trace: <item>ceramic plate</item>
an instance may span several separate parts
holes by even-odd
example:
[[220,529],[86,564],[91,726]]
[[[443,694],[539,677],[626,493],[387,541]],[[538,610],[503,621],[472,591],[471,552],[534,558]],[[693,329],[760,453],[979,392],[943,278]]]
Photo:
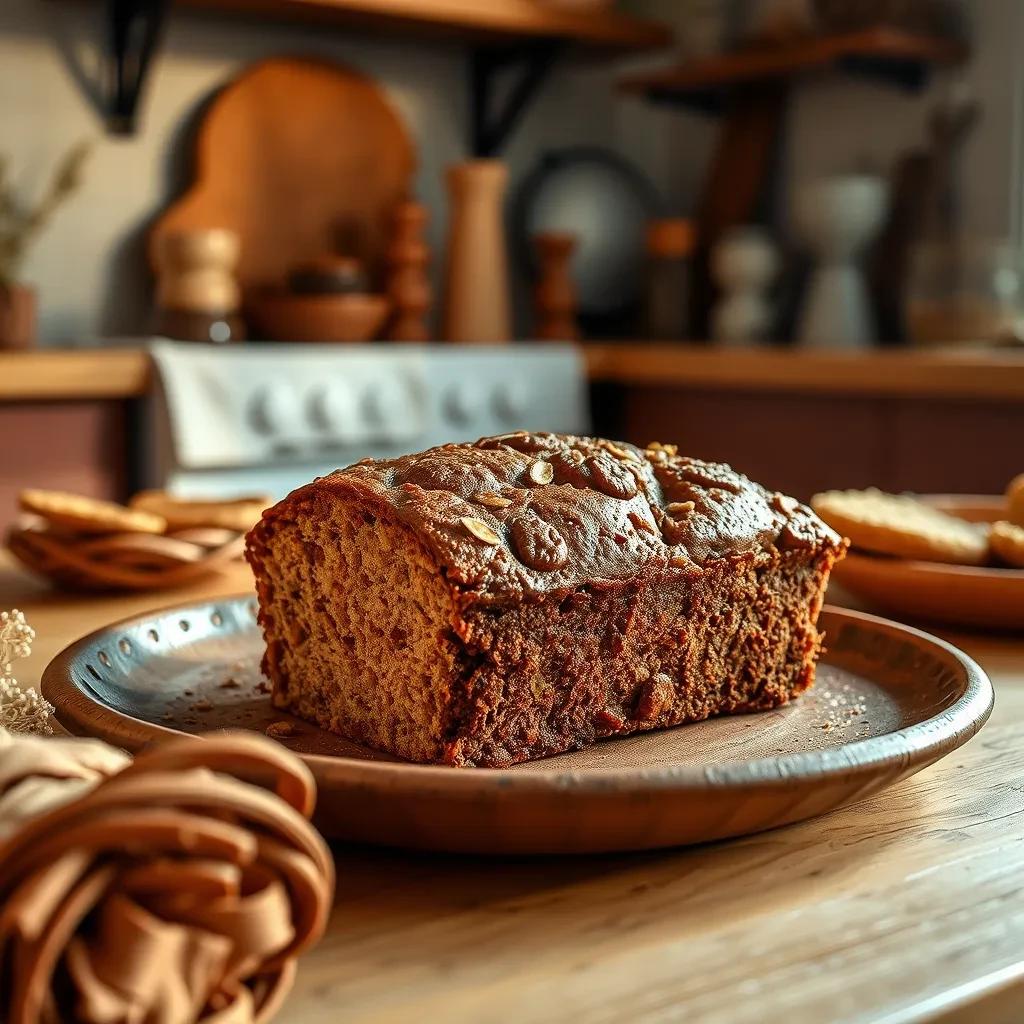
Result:
[[818,815],[873,793],[917,771],[966,742],[987,719],[994,701],[990,681],[973,661],[953,646],[919,631],[856,612],[826,608],[821,619],[829,641],[814,689],[784,708],[602,742],[590,748],[505,770],[463,769],[414,765],[359,748],[273,709],[258,666],[263,647],[251,596],[178,607],[129,620],[90,634],[61,653],[46,669],[41,687],[68,731],[100,737],[133,750],[172,734],[230,727],[271,732],[306,759],[320,784],[317,824],[330,837],[420,848],[497,853],[572,853],[664,847],[751,833]]
[[[851,593],[887,614],[964,626],[997,629],[1024,630],[1024,570],[1003,568],[959,566],[865,554],[852,552],[834,568],[833,579]],[[998,497],[933,495],[924,498],[937,507],[975,522],[994,521],[1002,516],[1003,499]]]

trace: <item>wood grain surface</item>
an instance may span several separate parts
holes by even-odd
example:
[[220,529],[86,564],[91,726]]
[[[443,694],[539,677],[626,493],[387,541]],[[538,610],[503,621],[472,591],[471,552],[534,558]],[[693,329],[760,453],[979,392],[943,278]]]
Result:
[[[1024,638],[947,634],[988,672],[997,688],[996,709],[983,732],[959,752],[889,791],[829,816],[754,837],[679,851],[580,858],[498,860],[336,847],[340,889],[328,936],[302,962],[295,990],[278,1019],[283,1024],[434,1021],[453,1022],[707,1022],[711,1024],[954,1021],[975,1024],[1010,1024],[1024,1019]],[[0,560],[0,607],[23,607],[40,634],[33,657],[22,670],[23,682],[35,682],[45,663],[72,639],[106,623],[161,603],[159,598],[77,598],[54,594]],[[247,578],[241,570],[221,583],[182,593],[195,598],[243,590]]]

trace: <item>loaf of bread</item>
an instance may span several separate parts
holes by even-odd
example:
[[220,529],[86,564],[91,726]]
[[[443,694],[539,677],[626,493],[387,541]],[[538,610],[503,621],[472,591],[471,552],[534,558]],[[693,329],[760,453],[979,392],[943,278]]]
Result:
[[412,761],[498,767],[582,747],[604,738],[780,705],[811,685],[821,641],[816,622],[832,565],[846,543],[799,502],[753,483],[727,466],[679,456],[673,446],[654,444],[647,448],[585,437],[515,433],[385,461],[366,460],[300,488],[267,512],[248,537],[248,558],[256,577],[266,652],[263,665],[277,706],[353,741]]

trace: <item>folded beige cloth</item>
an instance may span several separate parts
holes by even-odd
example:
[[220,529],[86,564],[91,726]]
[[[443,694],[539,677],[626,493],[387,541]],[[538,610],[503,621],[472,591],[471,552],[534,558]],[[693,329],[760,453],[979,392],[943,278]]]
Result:
[[270,1020],[292,985],[297,956],[322,936],[333,895],[334,873],[330,852],[308,820],[316,796],[309,769],[280,745],[250,733],[173,741],[131,760],[100,742],[0,734],[0,1019],[9,1024],[191,1024],[196,1021],[239,1024]]

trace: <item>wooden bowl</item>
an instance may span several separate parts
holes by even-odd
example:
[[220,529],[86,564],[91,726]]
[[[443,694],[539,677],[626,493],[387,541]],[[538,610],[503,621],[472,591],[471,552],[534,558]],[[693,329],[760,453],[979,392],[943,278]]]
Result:
[[384,295],[364,293],[301,295],[278,291],[262,291],[249,296],[245,312],[254,333],[268,340],[307,342],[364,342],[378,337],[392,308],[390,302]]
[[47,527],[46,522],[35,517],[23,517],[7,535],[7,547],[27,568],[64,588],[80,590],[153,590],[174,588],[192,583],[222,569],[244,553],[244,533],[220,528],[194,528],[163,535],[124,533],[85,537],[62,534]]

